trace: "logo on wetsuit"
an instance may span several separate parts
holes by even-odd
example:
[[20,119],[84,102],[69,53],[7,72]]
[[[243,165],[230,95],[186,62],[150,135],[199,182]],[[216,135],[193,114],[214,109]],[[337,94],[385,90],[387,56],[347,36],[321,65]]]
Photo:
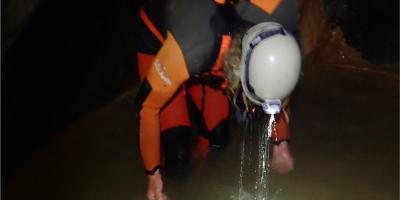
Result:
[[168,85],[172,85],[172,83],[168,75],[166,67],[162,64],[161,64],[159,60],[157,59],[154,64],[155,66],[156,71],[157,71],[160,76],[161,79]]

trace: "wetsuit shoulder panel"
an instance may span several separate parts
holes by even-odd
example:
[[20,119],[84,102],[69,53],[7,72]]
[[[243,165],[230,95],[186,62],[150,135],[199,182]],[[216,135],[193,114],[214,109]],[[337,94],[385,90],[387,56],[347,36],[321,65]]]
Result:
[[285,27],[285,29],[292,33],[295,33],[298,27],[299,11],[297,0],[283,0],[281,4],[277,8],[273,14],[274,16],[278,21],[280,23]]
[[240,1],[235,5],[235,9],[238,14],[240,18],[252,25],[267,21],[276,21],[276,20],[273,16],[269,14],[259,7],[253,4],[249,1]]
[[236,11],[241,18],[246,21],[253,25],[258,23],[271,21],[272,22],[277,22],[283,25],[289,32],[293,32],[297,28],[298,10],[297,4],[297,0],[275,0],[271,1],[261,0],[252,0],[250,1],[241,1],[235,5]]
[[218,11],[217,7],[213,1],[201,0],[170,0],[167,5],[166,12],[166,27],[174,36],[182,49],[188,69],[191,75],[200,73],[209,70],[212,66],[218,54],[219,46],[224,30],[224,19]]

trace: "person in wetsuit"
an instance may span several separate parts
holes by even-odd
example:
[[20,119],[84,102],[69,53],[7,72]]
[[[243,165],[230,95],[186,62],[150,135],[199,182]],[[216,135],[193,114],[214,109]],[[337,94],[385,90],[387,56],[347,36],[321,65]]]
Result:
[[[231,36],[257,23],[271,21],[280,23],[289,31],[294,32],[297,27],[297,2],[293,0],[255,0],[251,1],[243,0],[236,1],[210,0],[149,0],[143,2],[139,14],[140,18],[138,55],[139,74],[142,82],[136,100],[139,113],[139,146],[148,180],[147,199],[164,199],[162,178],[160,172],[162,162],[161,145],[165,153],[165,165],[171,165],[189,158],[192,141],[191,136],[192,128],[187,104],[193,104],[200,114],[199,121],[203,128],[202,133],[209,143],[209,147],[218,149],[226,145],[228,138],[228,129],[229,103],[224,91],[224,82],[222,70],[222,59],[224,52],[230,44]],[[275,136],[274,159],[282,163],[282,171],[291,170],[293,163],[287,146],[289,137],[287,119],[278,120]],[[286,114],[281,117],[286,118]]]

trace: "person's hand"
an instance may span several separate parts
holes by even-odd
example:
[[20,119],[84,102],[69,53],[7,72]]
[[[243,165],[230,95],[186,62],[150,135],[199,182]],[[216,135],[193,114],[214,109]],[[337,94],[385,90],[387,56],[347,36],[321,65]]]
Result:
[[160,172],[161,171],[157,170],[154,175],[149,175],[147,176],[148,182],[147,193],[146,195],[148,200],[166,200],[168,199],[166,195],[163,192],[163,184]]
[[289,145],[287,141],[284,141],[277,145],[273,144],[271,166],[273,170],[277,171],[279,173],[286,173],[291,171],[294,167],[294,161],[289,149]]

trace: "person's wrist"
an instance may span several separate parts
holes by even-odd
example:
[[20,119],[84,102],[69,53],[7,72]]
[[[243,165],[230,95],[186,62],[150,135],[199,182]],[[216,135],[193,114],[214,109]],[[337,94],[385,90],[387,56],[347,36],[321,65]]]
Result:
[[161,176],[161,174],[159,170],[157,170],[154,174],[150,175],[147,175],[147,176],[148,181],[152,182],[150,181],[155,181],[160,180]]
[[282,139],[280,140],[272,142],[276,145],[279,145],[283,143],[290,144],[290,140],[288,139]]
[[156,174],[157,172],[158,174],[162,167],[161,166],[161,165],[159,165],[150,170],[147,170],[145,171],[148,176],[152,176]]

